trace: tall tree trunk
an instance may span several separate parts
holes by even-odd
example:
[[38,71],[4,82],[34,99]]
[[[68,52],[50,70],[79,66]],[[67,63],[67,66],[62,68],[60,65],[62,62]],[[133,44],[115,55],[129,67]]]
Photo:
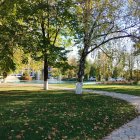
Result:
[[83,53],[82,53],[79,65],[79,68],[77,76],[78,76],[76,86],[76,94],[82,94],[82,90],[83,82],[84,75],[85,67],[86,55],[84,55],[84,50]]
[[[46,36],[45,33],[46,35],[45,30],[45,22],[44,24],[45,21],[43,16],[42,15],[42,19],[41,26],[42,32],[43,44],[45,49],[44,58],[44,90],[48,90],[48,62],[47,49],[46,38]],[[48,39],[49,37],[49,32],[48,34]]]
[[89,30],[89,26],[91,13],[92,5],[91,7],[92,3],[91,4],[92,0],[85,0],[83,11],[83,21],[84,27],[83,25],[84,29],[84,36],[83,40],[84,48],[82,51],[81,58],[80,57],[80,62],[79,66],[78,75],[76,87],[76,94],[82,94],[83,78],[84,78],[85,66],[86,57],[88,54],[88,50],[90,46],[91,33],[90,35]]
[[48,65],[47,54],[45,54],[44,59],[44,90],[48,90]]
[[6,82],[5,79],[7,76],[7,72],[3,72],[3,82],[5,83]]
[[80,60],[78,74],[76,75],[78,75],[76,87],[76,94],[82,94],[83,79],[84,77],[85,68],[85,64],[86,58],[88,54],[88,51],[90,44],[89,36],[88,36],[87,32],[85,32],[84,43],[84,50],[83,48]]

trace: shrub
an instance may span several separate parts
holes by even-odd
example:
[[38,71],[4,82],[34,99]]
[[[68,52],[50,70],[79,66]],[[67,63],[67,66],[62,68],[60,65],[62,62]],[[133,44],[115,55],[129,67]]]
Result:
[[28,73],[24,73],[23,76],[21,76],[20,80],[32,80],[32,78]]

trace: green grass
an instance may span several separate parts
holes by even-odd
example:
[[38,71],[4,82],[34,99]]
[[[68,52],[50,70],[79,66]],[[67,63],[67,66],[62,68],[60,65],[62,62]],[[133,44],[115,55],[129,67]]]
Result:
[[75,88],[76,83],[63,83],[65,84],[61,83],[63,84],[50,84],[50,86],[54,87],[58,87],[63,88],[61,87],[66,88]]
[[[140,96],[140,85],[100,85],[90,84],[86,84],[88,85],[84,85],[83,88],[86,89],[100,90],[105,91],[115,92],[127,94],[133,95]],[[70,88],[75,88],[75,84],[57,84],[54,86],[58,87],[62,87],[67,88],[65,87]]]
[[29,140],[42,140],[48,139],[52,140],[69,139],[78,139],[83,140],[92,138],[96,140],[100,139],[108,134],[112,131],[128,121],[132,119],[138,115],[133,106],[124,101],[104,96],[100,96],[95,94],[85,93],[82,95],[75,95],[73,92],[60,90],[56,91],[44,91],[39,87],[8,87],[4,86],[6,87],[1,87],[0,96],[0,139],[3,140],[11,139],[14,140],[18,139]]
[[99,90],[106,91],[115,92],[127,94],[133,95],[140,96],[140,86],[136,85],[138,86],[134,85],[84,85],[84,88],[88,89]]

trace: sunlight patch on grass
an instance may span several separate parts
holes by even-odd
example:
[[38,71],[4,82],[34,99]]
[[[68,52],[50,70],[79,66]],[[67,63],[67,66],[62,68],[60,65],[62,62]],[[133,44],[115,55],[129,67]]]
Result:
[[12,105],[26,105],[31,103],[33,101],[15,101],[8,104]]
[[99,90],[106,91],[115,92],[127,94],[133,95],[140,96],[140,86],[136,85],[84,85],[84,88],[87,89]]

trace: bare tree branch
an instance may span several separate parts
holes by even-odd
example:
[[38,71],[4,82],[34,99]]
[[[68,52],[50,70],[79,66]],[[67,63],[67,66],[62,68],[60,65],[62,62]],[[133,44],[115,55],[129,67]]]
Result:
[[[98,35],[95,37],[93,38],[97,38],[101,37],[112,34],[117,33],[123,33],[128,34],[125,30],[132,28],[138,25],[139,24],[140,24],[140,22],[135,24],[125,28],[121,30],[112,31],[113,32],[108,32],[104,34]],[[113,29],[112,27],[110,30],[111,31]]]
[[103,9],[102,9],[95,20],[93,24],[89,33],[89,37],[91,37],[94,29],[94,28],[98,27],[96,25],[98,19],[102,13],[103,11]]
[[123,35],[121,36],[116,36],[103,41],[103,42],[98,45],[97,44],[93,44],[95,45],[95,47],[88,51],[87,54],[87,55],[96,49],[105,44],[113,40],[115,40],[117,39],[129,37],[140,38],[133,35]]
[[53,42],[53,46],[55,44],[59,31],[61,30],[60,27],[56,30],[56,32],[55,37]]
[[99,47],[100,51],[101,49],[103,53],[106,54],[107,57],[112,59],[113,57],[107,54],[103,49]]

